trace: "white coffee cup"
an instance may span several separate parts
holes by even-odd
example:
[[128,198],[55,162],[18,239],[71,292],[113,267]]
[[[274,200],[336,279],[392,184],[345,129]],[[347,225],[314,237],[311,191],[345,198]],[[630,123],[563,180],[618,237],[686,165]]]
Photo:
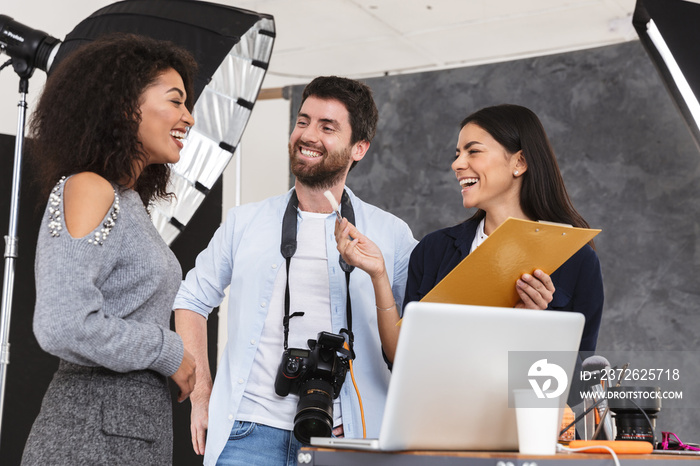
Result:
[[541,401],[537,399],[536,395],[532,389],[517,389],[512,391],[516,415],[519,450],[520,454],[537,455],[555,455],[561,416],[561,409],[550,404],[543,407]]

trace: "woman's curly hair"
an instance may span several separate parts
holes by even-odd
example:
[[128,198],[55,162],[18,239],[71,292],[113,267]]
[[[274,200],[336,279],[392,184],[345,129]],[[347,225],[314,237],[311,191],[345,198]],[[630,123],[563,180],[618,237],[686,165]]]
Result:
[[[93,172],[118,185],[133,177],[136,161],[146,162],[146,155],[138,137],[141,97],[146,88],[154,83],[160,74],[170,69],[177,71],[182,78],[187,96],[185,105],[192,112],[194,100],[193,84],[197,66],[191,54],[169,42],[131,34],[111,34],[91,42],[67,56],[51,73],[32,117],[29,134],[31,143],[29,154],[36,180],[41,190],[40,199],[45,202],[51,189],[61,177],[85,171]],[[169,165],[155,164],[146,167],[138,178],[134,187],[146,206],[154,199],[169,197],[167,186],[170,174]]]

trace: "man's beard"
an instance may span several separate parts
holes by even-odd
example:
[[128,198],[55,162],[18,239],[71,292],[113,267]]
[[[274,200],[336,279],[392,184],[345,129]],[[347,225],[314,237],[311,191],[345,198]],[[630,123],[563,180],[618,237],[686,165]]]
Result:
[[299,146],[293,147],[290,142],[288,146],[289,151],[291,170],[293,174],[299,182],[310,188],[321,190],[325,190],[331,188],[343,179],[351,157],[351,147],[346,147],[340,151],[332,152],[327,152],[320,163],[315,164],[308,166],[306,161],[297,156]]

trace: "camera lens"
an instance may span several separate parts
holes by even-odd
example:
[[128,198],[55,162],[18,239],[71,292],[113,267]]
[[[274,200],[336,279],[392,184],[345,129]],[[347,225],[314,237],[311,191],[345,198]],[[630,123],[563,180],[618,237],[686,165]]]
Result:
[[299,392],[299,400],[297,408],[297,413],[294,420],[294,435],[301,442],[308,445],[311,437],[327,437],[331,436],[333,416],[333,400],[334,394],[332,384],[324,380],[314,379],[310,379],[301,386]]
[[610,387],[608,401],[610,409],[614,414],[617,434],[616,440],[647,441],[655,445],[654,432],[657,416],[661,408],[660,387]]

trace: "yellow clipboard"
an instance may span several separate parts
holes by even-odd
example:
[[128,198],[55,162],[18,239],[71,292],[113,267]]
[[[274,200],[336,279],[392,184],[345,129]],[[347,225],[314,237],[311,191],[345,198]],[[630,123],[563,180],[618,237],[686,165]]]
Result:
[[602,230],[596,229],[575,228],[569,225],[546,222],[538,222],[512,218],[508,218],[473,252],[464,259],[420,301],[506,307],[513,307],[520,299],[515,286],[517,280],[524,273],[532,274],[536,268],[551,274]]

